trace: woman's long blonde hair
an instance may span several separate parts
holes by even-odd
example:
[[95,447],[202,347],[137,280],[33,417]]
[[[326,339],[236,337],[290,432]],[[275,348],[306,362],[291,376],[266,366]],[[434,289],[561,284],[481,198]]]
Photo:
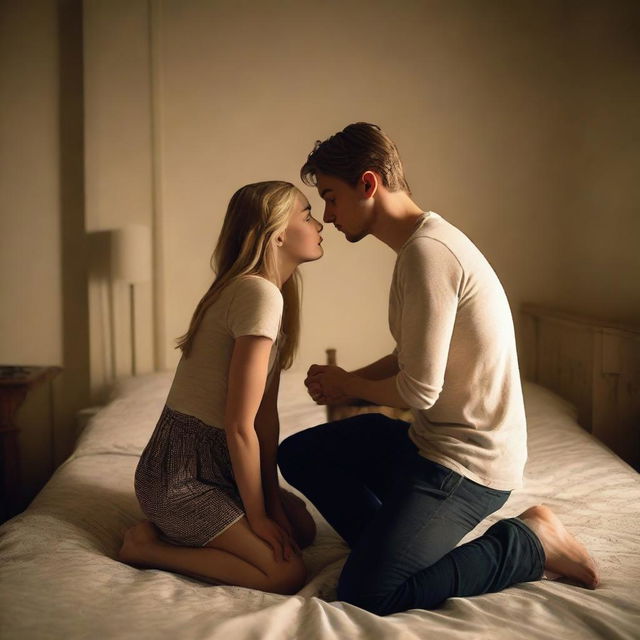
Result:
[[[195,334],[205,312],[225,287],[238,278],[247,275],[261,275],[277,285],[280,280],[277,266],[275,238],[285,230],[299,191],[293,184],[282,181],[266,181],[247,185],[239,189],[232,197],[228,206],[220,235],[211,260],[211,265],[216,275],[212,284],[195,309],[187,333],[178,339],[176,348],[180,348],[185,356],[189,354]],[[291,277],[281,286],[284,301],[282,329],[286,335],[286,340],[279,353],[279,367],[286,370],[292,365],[299,341],[300,303],[302,280],[297,267]]]

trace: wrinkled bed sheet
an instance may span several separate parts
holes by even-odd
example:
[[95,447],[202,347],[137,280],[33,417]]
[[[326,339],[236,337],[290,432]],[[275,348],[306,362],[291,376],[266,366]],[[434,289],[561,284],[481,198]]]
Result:
[[[543,502],[551,506],[572,532],[590,549],[600,566],[602,583],[595,592],[549,579],[516,586],[497,594],[451,599],[438,611],[413,610],[384,618],[334,600],[337,579],[348,548],[311,506],[319,531],[315,544],[303,553],[312,578],[296,596],[287,597],[236,587],[214,586],[160,570],[138,570],[115,560],[124,530],[142,517],[133,492],[133,475],[139,456],[148,439],[163,406],[172,376],[169,371],[126,380],[117,387],[114,399],[90,421],[70,458],[62,465],[26,511],[0,527],[0,637],[22,639],[59,638],[248,639],[381,639],[576,638],[640,638],[640,481],[637,473],[577,425],[572,406],[536,384],[524,383],[529,429],[529,458],[524,489],[516,491],[504,507],[467,536],[463,542],[478,535],[499,518],[516,515],[530,505]],[[302,385],[303,372],[283,373],[280,404],[282,437],[300,429],[324,422],[324,411],[309,400]]]

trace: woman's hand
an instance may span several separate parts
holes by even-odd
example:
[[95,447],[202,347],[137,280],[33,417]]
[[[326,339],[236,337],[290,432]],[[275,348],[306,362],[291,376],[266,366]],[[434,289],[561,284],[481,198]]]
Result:
[[316,536],[317,531],[315,522],[307,509],[304,501],[300,497],[282,487],[280,490],[281,503],[286,516],[292,527],[294,535],[294,539],[299,549],[305,548],[312,544]]
[[287,535],[292,548],[295,553],[299,555],[301,551],[296,540],[293,528],[290,521],[281,499],[279,497],[267,507],[267,512],[269,517],[276,522]]
[[274,520],[266,515],[255,518],[248,519],[249,524],[253,532],[267,543],[273,549],[274,555],[274,559],[278,562],[285,560],[289,560],[294,552],[293,544],[295,543],[289,533]]

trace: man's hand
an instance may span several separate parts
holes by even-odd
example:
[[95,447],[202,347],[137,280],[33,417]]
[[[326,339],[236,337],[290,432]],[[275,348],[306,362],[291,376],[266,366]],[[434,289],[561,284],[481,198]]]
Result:
[[385,379],[374,380],[363,378],[355,372],[347,372],[339,367],[331,365],[312,365],[309,369],[305,381],[309,394],[318,405],[336,405],[353,404],[360,400],[375,404],[406,409],[407,405],[406,401],[399,395],[395,374]]
[[343,369],[337,366],[331,365],[312,365],[307,372],[307,377],[304,382],[309,394],[316,403],[320,405],[335,405],[346,404],[354,399],[345,391],[351,375]]

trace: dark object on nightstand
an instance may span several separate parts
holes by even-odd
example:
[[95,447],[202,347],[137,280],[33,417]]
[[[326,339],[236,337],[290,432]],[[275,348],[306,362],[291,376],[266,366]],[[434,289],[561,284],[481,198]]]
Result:
[[15,423],[16,414],[26,397],[30,389],[53,378],[62,371],[61,367],[53,366],[16,366],[0,365],[0,499],[0,523],[14,516],[19,511],[20,489],[20,465],[19,430]]

